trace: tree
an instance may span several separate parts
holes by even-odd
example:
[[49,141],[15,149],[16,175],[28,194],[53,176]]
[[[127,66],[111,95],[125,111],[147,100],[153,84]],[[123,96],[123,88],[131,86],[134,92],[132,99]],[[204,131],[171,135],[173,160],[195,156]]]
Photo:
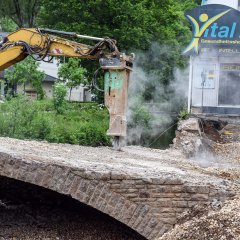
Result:
[[[102,37],[107,36],[117,40],[117,45],[122,52],[136,52],[136,58],[134,65],[141,68],[148,78],[144,83],[142,94],[145,101],[167,101],[172,94],[173,90],[169,87],[175,80],[175,76],[174,72],[176,68],[185,68],[188,63],[188,57],[183,57],[182,52],[191,38],[191,27],[185,18],[184,12],[199,4],[199,0],[166,0],[162,1],[156,0],[84,0],[80,2],[77,0],[63,0],[60,2],[56,0],[43,0],[43,4],[38,19],[38,23],[43,27],[53,28],[61,30],[77,32],[83,34]],[[88,69],[88,73],[92,73],[97,67],[92,61],[82,61],[82,66]],[[158,99],[156,100],[153,93],[157,93]],[[95,43],[87,41],[86,43],[94,44]],[[158,91],[158,89],[163,89],[163,91]]]
[[62,114],[64,111],[64,105],[65,99],[67,92],[66,86],[63,83],[59,82],[55,82],[53,88],[53,99],[54,107],[56,111],[58,114]]
[[79,86],[82,82],[82,84],[86,84],[87,83],[86,76],[87,70],[80,65],[80,59],[74,58],[70,58],[67,63],[65,63],[62,65],[60,67],[58,71],[58,75],[65,84],[66,82],[67,88],[68,86],[70,90],[69,101],[71,98],[71,93],[73,88]]
[[33,87],[37,92],[38,99],[42,99],[44,96],[44,92],[41,84],[44,77],[44,73],[43,72],[38,70],[39,63],[38,63],[30,57],[28,57],[23,61],[14,65],[13,67],[6,70],[5,72],[5,76],[6,80],[13,84],[23,83],[24,94],[25,92],[26,84],[28,83],[32,84]]
[[[159,80],[168,85],[172,79],[174,68],[186,66],[186,58],[181,56],[181,52],[191,36],[190,26],[185,19],[183,6],[189,8],[195,4],[195,0],[166,0],[162,1],[156,0],[90,0],[86,1],[70,0],[63,0],[60,2],[56,0],[43,0],[43,5],[39,14],[38,23],[42,26],[61,30],[72,31],[82,34],[97,36],[102,37],[107,36],[117,40],[120,50],[130,52],[138,52],[140,50],[147,51],[152,45],[152,43],[157,43],[161,46],[168,46],[171,50],[168,55],[167,59],[171,59],[171,61],[167,61],[163,58],[159,61],[163,60],[164,72]],[[154,69],[160,72],[158,65],[152,64],[153,59],[149,58],[145,58],[143,64],[147,71]],[[82,65],[92,72],[89,62],[83,62]]]
[[5,1],[0,1],[0,12],[1,16],[8,17],[14,21],[17,25],[19,28],[26,27],[33,27],[35,24],[35,20],[38,13],[40,9],[40,6],[41,0],[9,0]]

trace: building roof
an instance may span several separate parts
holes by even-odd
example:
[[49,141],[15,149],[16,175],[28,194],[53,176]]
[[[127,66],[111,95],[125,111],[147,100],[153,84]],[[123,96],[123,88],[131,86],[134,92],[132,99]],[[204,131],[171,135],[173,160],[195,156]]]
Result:
[[43,81],[48,82],[54,82],[58,79],[54,77],[49,75],[45,74],[45,77]]

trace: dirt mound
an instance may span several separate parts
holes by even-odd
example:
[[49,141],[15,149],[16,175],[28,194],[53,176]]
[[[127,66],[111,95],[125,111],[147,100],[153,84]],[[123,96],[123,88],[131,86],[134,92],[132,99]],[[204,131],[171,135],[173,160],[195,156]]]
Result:
[[197,214],[195,217],[188,221],[181,224],[175,226],[173,230],[167,233],[158,240],[207,240],[205,239],[212,240],[240,240],[240,197],[239,197],[231,201],[226,202],[223,207],[219,210],[210,210],[206,212],[203,216]]

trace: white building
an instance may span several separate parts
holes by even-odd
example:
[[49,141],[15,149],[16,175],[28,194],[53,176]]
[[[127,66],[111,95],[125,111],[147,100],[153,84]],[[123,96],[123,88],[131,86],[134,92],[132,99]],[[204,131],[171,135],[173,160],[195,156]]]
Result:
[[238,0],[202,0],[202,5],[213,4],[217,4],[226,5],[233,8],[238,9],[240,4],[239,3],[240,1]]
[[[217,114],[240,115],[240,50],[237,55],[235,51],[232,55],[230,52],[230,48],[227,54],[213,54],[209,50],[205,55],[204,51],[197,56],[191,56],[190,61],[189,93],[189,100],[188,104],[189,112],[193,114]],[[240,0],[203,0],[201,5],[216,4],[225,5],[238,10],[240,6]],[[199,16],[199,21],[203,23],[208,20],[203,21]],[[214,23],[209,26],[209,33],[212,27]],[[218,31],[222,28],[219,26]],[[224,26],[224,30],[226,30],[226,26]],[[240,18],[240,11],[239,13],[239,20]],[[240,26],[240,21],[238,23]]]

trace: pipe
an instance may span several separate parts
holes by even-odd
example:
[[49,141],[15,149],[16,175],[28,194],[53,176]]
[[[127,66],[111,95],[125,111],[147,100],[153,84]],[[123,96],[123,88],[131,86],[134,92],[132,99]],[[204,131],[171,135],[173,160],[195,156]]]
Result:
[[45,33],[59,35],[71,37],[78,38],[86,39],[96,41],[103,41],[104,39],[105,38],[91,37],[93,36],[81,35],[77,34],[73,32],[68,32],[56,30],[48,29],[39,28],[39,31],[43,33]]

